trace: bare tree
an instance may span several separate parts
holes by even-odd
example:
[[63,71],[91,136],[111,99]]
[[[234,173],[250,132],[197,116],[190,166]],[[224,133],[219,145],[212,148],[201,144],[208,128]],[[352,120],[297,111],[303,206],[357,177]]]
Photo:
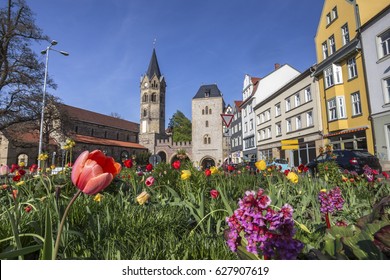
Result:
[[[32,42],[49,41],[49,39],[35,23],[33,13],[23,0],[8,0],[6,7],[0,7],[0,102],[0,130],[14,123],[23,122],[29,120],[36,120],[40,117],[36,110],[38,101],[37,96],[41,94],[44,75],[44,63],[38,61],[37,55],[32,51],[31,46]],[[52,80],[48,78],[48,85],[53,88],[56,87]]]

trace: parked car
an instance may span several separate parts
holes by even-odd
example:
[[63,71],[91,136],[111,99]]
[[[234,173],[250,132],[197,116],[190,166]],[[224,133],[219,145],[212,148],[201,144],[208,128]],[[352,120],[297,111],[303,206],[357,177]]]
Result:
[[284,159],[273,159],[275,160],[267,161],[267,167],[272,166],[274,166],[281,169],[278,169],[282,172],[283,172],[288,169],[290,169],[289,164],[288,166],[288,161]]
[[355,171],[359,174],[365,173],[363,167],[366,165],[375,170],[382,172],[382,168],[377,157],[371,154],[366,150],[334,150],[331,154],[325,153],[319,156],[315,159],[306,165],[309,169],[309,171],[313,174],[317,173],[317,167],[318,163],[322,163],[328,161],[334,160],[339,166],[341,170]]

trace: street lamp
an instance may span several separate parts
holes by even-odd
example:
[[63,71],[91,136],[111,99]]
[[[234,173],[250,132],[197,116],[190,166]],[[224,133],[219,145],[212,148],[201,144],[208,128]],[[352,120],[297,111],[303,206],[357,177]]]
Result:
[[[46,49],[41,51],[41,54],[46,54],[45,71],[44,77],[43,94],[42,104],[41,115],[40,125],[39,144],[38,157],[41,155],[42,151],[43,125],[44,119],[45,103],[46,87],[47,83],[48,67],[49,55],[49,51],[52,50],[57,52],[65,56],[67,56],[70,54],[64,51],[59,51],[52,48],[55,44],[56,46],[58,42],[54,40],[52,40],[50,44]],[[41,166],[41,162],[38,158],[38,170],[40,170]]]

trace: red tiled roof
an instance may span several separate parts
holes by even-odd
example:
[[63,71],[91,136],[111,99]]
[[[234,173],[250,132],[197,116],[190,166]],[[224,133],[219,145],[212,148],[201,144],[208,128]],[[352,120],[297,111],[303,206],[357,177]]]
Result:
[[[22,143],[37,144],[39,143],[39,132],[40,131],[36,130],[35,125],[27,122],[26,123],[22,123],[14,124],[5,129],[3,132],[7,138],[11,141]],[[57,143],[51,136],[49,139],[49,144],[52,145],[57,145]]]
[[139,124],[125,120],[94,112],[79,108],[63,104],[60,106],[66,110],[70,118],[82,121],[111,127],[118,128],[130,131],[139,132]]
[[85,143],[90,144],[95,144],[109,146],[116,146],[130,148],[142,149],[146,149],[147,148],[137,143],[121,141],[117,140],[99,138],[88,136],[77,134],[73,136],[74,141],[77,142]]
[[239,111],[241,108],[240,107],[242,103],[242,101],[234,101],[236,107]]

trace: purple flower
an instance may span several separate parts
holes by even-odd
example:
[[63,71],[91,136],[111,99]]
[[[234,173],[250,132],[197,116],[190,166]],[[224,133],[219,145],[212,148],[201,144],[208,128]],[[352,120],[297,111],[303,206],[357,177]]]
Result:
[[255,254],[261,253],[268,258],[272,257],[275,259],[295,259],[304,246],[300,241],[292,239],[295,233],[294,222],[292,217],[293,209],[290,205],[286,204],[280,210],[276,211],[270,207],[271,199],[265,194],[263,189],[259,189],[257,192],[251,191],[246,191],[244,197],[239,200],[238,204],[239,208],[234,211],[234,214],[226,219],[229,227],[228,238],[227,244],[232,251],[236,251],[238,246],[241,242],[240,233],[243,232],[244,236],[248,243],[246,248],[248,252]]
[[336,187],[328,192],[325,190],[321,190],[318,197],[320,201],[321,205],[320,209],[322,213],[332,213],[336,210],[342,210],[344,202],[344,200],[341,195],[341,191],[339,187]]

